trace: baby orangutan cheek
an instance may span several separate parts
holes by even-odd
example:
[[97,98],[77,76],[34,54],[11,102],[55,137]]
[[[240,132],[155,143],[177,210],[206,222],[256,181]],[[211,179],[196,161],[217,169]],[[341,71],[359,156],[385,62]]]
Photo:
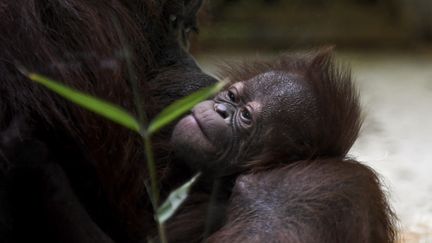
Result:
[[174,129],[171,140],[176,156],[183,160],[192,168],[195,169],[200,170],[207,166],[205,162],[216,160],[217,149],[210,142],[203,133],[195,118],[191,115],[188,115],[178,122]]

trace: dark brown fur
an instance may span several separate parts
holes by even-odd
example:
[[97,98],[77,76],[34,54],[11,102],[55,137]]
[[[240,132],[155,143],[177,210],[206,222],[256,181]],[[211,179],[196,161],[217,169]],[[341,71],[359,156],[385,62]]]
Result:
[[[31,71],[43,74],[80,90],[107,100],[123,107],[132,113],[137,114],[130,82],[131,78],[137,82],[142,103],[149,119],[155,116],[161,109],[180,97],[213,83],[214,79],[202,73],[195,63],[181,47],[178,40],[180,27],[196,27],[195,16],[202,1],[102,0],[5,0],[0,5],[0,33],[0,134],[2,138],[11,137],[0,141],[1,188],[15,196],[1,195],[2,205],[10,204],[12,214],[11,221],[4,224],[6,228],[12,228],[12,237],[16,241],[38,240],[46,241],[55,239],[55,234],[64,234],[66,226],[60,227],[57,231],[45,221],[44,209],[35,206],[43,193],[38,193],[30,176],[15,181],[13,174],[25,163],[33,159],[42,163],[54,163],[63,169],[78,200],[95,223],[113,239],[121,241],[134,241],[144,237],[154,226],[152,211],[145,187],[148,177],[142,143],[137,135],[66,101],[48,90],[30,81],[19,72],[17,67],[21,66]],[[162,181],[162,195],[180,182],[191,175],[189,171],[176,167],[178,175],[170,177],[169,154],[168,144],[169,132],[163,132],[153,140],[157,151],[159,175]],[[48,155],[42,154],[42,149],[31,149],[39,143],[49,151]],[[177,22],[173,22],[169,16],[177,16]],[[29,205],[28,198],[35,202]],[[21,234],[30,231],[36,234]],[[8,231],[0,238],[8,236]]]

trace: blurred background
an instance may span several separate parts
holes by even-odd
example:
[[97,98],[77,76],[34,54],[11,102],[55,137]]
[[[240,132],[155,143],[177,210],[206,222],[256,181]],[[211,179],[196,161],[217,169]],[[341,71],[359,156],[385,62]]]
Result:
[[336,45],[337,57],[340,61],[351,64],[354,76],[361,93],[361,98],[365,116],[365,121],[362,134],[349,154],[369,165],[382,175],[382,179],[398,217],[401,235],[401,242],[432,242],[432,0],[208,0],[201,14],[200,34],[192,38],[191,50],[203,68],[211,73],[217,73],[217,65],[226,61],[255,58],[270,58],[284,52],[312,49],[323,45]]

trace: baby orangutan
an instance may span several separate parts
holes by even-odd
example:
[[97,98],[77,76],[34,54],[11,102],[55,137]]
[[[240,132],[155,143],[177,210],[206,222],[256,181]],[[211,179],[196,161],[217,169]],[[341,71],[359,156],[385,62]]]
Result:
[[[215,185],[210,199],[195,191],[184,207],[168,225],[168,231],[173,242],[190,242],[199,241],[216,231],[208,240],[212,242],[390,242],[394,241],[393,217],[376,175],[371,169],[345,157],[358,135],[361,125],[361,114],[357,93],[351,80],[349,71],[335,64],[330,49],[325,49],[316,54],[283,56],[276,61],[248,63],[229,67],[224,76],[232,80],[231,84],[212,99],[201,103],[176,125],[172,137],[176,155],[190,167],[203,172],[203,181],[213,181]],[[205,229],[185,229],[186,225],[206,225]],[[182,229],[183,233],[175,229]]]

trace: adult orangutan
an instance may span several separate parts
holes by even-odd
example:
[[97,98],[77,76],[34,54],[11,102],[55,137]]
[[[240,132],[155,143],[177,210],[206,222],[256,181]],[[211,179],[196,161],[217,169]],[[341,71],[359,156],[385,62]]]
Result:
[[[203,73],[185,49],[188,35],[197,28],[196,15],[202,0],[166,0],[162,1],[142,0],[18,0],[8,0],[0,2],[0,78],[0,242],[101,242],[105,241],[134,242],[144,239],[155,226],[152,211],[145,187],[148,177],[143,149],[139,137],[129,131],[72,104],[27,79],[18,71],[17,66],[22,66],[31,71],[40,73],[83,91],[110,101],[124,107],[132,113],[138,114],[136,107],[143,107],[149,120],[164,107],[186,94],[214,83],[215,79]],[[171,176],[167,146],[171,134],[169,129],[154,138],[163,195],[181,182],[191,177],[192,173],[177,166],[175,176]],[[132,81],[137,83],[142,102],[138,104],[133,100]]]

